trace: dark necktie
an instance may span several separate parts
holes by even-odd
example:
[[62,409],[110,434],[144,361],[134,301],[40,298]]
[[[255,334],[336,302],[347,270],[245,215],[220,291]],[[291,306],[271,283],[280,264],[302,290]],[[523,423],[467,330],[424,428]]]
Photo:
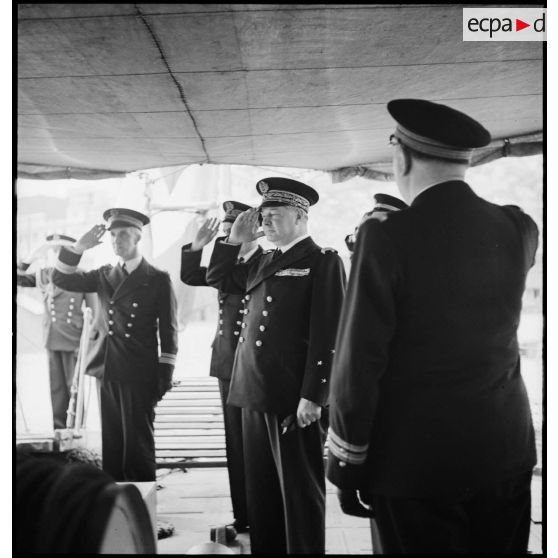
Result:
[[126,263],[123,263],[122,266],[122,270],[125,277],[126,277],[130,274],[129,273],[126,267]]
[[240,264],[244,263],[245,259],[244,261],[244,257],[239,257],[237,261],[238,264]]
[[272,261],[276,259],[282,255],[282,251],[278,248],[274,251],[272,258]]

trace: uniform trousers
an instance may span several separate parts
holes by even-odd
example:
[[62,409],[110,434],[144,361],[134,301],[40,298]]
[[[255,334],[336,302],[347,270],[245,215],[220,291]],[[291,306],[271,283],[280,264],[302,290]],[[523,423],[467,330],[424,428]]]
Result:
[[102,379],[100,392],[103,470],[110,474],[115,481],[126,481],[141,482],[154,481],[156,477],[155,449],[153,424],[155,415],[155,388],[137,383],[123,383]]
[[472,491],[460,500],[407,499],[373,495],[372,500],[384,553],[393,554],[527,554],[530,525],[530,489],[532,470],[511,479],[492,483]]
[[230,380],[223,379],[219,378],[218,382],[223,412],[225,433],[226,454],[231,498],[233,511],[233,515],[237,523],[241,525],[248,525],[245,479],[244,457],[243,452],[242,419],[241,409],[230,405],[226,404],[230,386]]
[[248,513],[252,554],[303,554],[308,553],[325,554],[325,482],[323,448],[327,431],[327,417],[305,428],[298,428],[281,435],[280,416],[242,408],[242,417]]
[[48,356],[51,400],[53,416],[53,429],[62,429],[66,428],[67,411],[70,399],[71,389],[77,358],[77,351],[73,350],[71,351],[49,350],[47,348]]

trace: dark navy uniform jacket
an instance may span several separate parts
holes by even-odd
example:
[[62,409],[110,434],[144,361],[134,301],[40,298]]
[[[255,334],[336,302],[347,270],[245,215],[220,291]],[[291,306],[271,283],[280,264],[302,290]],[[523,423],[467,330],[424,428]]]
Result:
[[38,287],[42,292],[45,308],[45,312],[43,320],[43,340],[46,348],[55,351],[73,351],[79,348],[84,319],[82,306],[85,301],[85,306],[95,309],[95,295],[81,292],[70,292],[63,290],[52,283],[52,276],[53,268],[43,268],[34,273],[25,273],[30,264],[22,263],[18,265],[16,281],[18,286],[27,287]]
[[[212,353],[210,367],[210,375],[225,380],[230,380],[231,378],[235,352],[240,334],[244,305],[244,299],[243,294],[229,294],[218,290],[219,315],[216,333],[212,345]],[[202,256],[202,250],[191,251],[191,243],[182,246],[181,271],[181,280],[186,284],[192,286],[209,286],[206,280],[206,267],[200,265]],[[249,260],[250,261],[260,257],[263,251],[259,246]]]
[[88,272],[74,271],[81,255],[62,248],[52,279],[56,285],[69,291],[97,292],[99,300],[99,310],[91,332],[87,368],[88,373],[111,381],[141,383],[152,386],[156,386],[159,363],[174,367],[177,350],[176,300],[169,275],[151,265],[143,257],[139,266],[125,278],[119,265],[106,265]]
[[346,279],[342,261],[334,250],[322,250],[309,236],[299,242],[284,254],[273,260],[273,251],[267,251],[261,257],[244,264],[234,265],[240,248],[217,240],[207,272],[207,283],[226,292],[245,292],[245,306],[234,364],[228,404],[257,411],[285,415],[295,413],[301,396],[323,406],[328,402],[330,368],[334,352],[334,343],[344,292]]
[[339,487],[361,488],[392,497],[430,498],[441,497],[462,498],[484,483],[506,480],[531,469],[536,462],[535,441],[528,399],[521,375],[517,332],[527,272],[533,264],[538,240],[537,225],[516,206],[497,206],[478,197],[464,181],[451,181],[429,188],[416,197],[409,208],[390,214],[384,222],[370,218],[359,230],[345,304],[341,320],[331,385],[329,479]]

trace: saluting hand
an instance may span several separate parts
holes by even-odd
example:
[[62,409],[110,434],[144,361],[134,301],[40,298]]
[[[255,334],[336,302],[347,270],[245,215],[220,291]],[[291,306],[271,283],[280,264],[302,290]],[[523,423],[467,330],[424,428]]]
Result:
[[219,228],[220,224],[220,220],[217,218],[207,218],[203,223],[197,233],[191,245],[191,250],[196,251],[200,250],[210,242],[217,235]]
[[229,237],[229,242],[235,244],[239,244],[256,240],[264,235],[264,231],[258,231],[259,225],[258,221],[259,217],[259,210],[255,208],[251,208],[241,213],[240,213],[233,224],[231,230]]
[[311,401],[304,398],[301,398],[298,405],[297,412],[297,423],[299,427],[303,428],[320,419],[321,415],[321,406]]
[[101,244],[101,240],[100,240],[105,233],[106,229],[105,225],[102,224],[94,226],[79,239],[73,247],[79,252],[83,252],[100,244]]

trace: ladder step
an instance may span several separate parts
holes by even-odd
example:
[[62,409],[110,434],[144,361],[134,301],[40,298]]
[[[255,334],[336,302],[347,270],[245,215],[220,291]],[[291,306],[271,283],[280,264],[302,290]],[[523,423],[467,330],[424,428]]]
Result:
[[221,408],[220,400],[213,398],[203,398],[199,399],[186,400],[185,399],[173,400],[165,400],[159,403],[157,409],[166,408],[181,408],[192,407],[213,406],[217,406]]
[[184,459],[198,457],[221,457],[226,458],[225,449],[212,449],[192,450],[186,451],[178,449],[179,450],[156,449],[156,458],[182,458]]
[[178,415],[222,415],[222,411],[220,407],[206,406],[204,407],[198,407],[194,408],[186,407],[171,407],[173,408],[158,407],[156,411],[156,415],[171,415],[169,414]]
[[188,436],[208,438],[220,437],[224,437],[225,433],[224,428],[199,429],[191,428],[175,428],[173,429],[157,429],[155,433],[155,437],[175,437]]

